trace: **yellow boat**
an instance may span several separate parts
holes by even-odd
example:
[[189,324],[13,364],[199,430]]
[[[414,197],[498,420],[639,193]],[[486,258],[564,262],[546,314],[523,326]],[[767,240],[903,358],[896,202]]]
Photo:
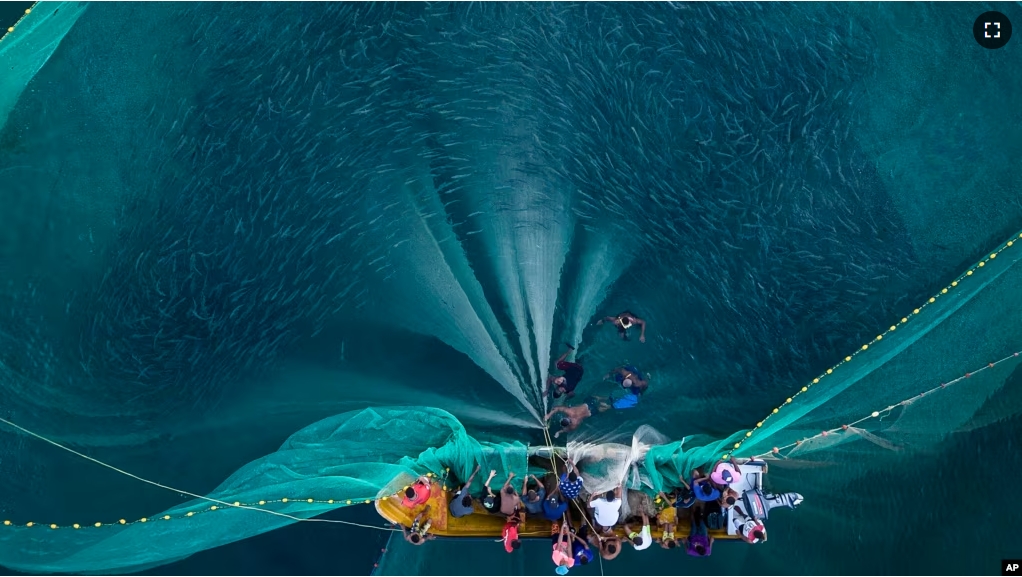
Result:
[[[434,482],[432,488],[430,498],[423,504],[410,509],[402,505],[402,494],[396,494],[376,501],[376,509],[383,519],[409,529],[417,515],[429,505],[431,522],[430,533],[442,538],[485,538],[497,540],[501,538],[506,519],[503,515],[490,514],[484,510],[477,499],[473,499],[473,513],[459,518],[449,515],[449,504],[458,488],[447,489],[444,483]],[[519,537],[524,538],[550,538],[552,522],[538,515],[524,515],[524,521],[519,527]],[[762,463],[750,461],[742,464],[743,475],[742,486],[732,486],[740,493],[748,489],[762,489],[762,479],[765,468]],[[708,534],[716,539],[731,540],[740,539],[731,520],[731,512],[727,511],[726,521],[721,529],[711,529]],[[690,521],[686,509],[679,509],[675,533],[679,537],[689,535]],[[578,500],[569,508],[569,515],[575,527],[580,527],[583,522],[581,508],[586,506],[582,501]],[[651,533],[654,538],[659,539],[662,532],[651,519]],[[627,536],[622,523],[614,528],[614,532],[624,540]],[[632,523],[633,527],[638,528],[639,523]]]

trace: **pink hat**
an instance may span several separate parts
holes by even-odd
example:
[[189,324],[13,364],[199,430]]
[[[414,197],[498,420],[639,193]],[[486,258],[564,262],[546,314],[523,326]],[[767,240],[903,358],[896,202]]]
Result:
[[742,478],[741,473],[737,470],[729,463],[719,463],[711,473],[710,477],[713,482],[719,485],[728,485],[740,482]]

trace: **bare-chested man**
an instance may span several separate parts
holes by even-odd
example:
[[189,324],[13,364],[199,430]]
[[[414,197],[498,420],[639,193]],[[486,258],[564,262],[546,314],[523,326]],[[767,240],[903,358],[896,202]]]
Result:
[[565,406],[556,407],[547,414],[545,418],[548,422],[556,413],[562,413],[566,416],[560,420],[561,430],[554,434],[554,438],[558,438],[560,434],[570,432],[578,428],[584,419],[592,415],[592,413],[588,404],[581,404],[573,407]]

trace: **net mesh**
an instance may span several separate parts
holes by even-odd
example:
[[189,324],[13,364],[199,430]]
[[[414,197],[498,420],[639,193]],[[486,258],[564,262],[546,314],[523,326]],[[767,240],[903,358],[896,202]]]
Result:
[[[663,6],[651,11],[542,5],[473,7],[370,5],[276,6],[95,5],[41,3],[0,44],[0,172],[3,176],[1,382],[4,416],[90,454],[141,454],[185,424],[201,434],[219,417],[229,416],[207,440],[227,471],[250,459],[202,499],[170,504],[156,497],[133,504],[140,514],[74,526],[88,499],[62,493],[60,460],[70,457],[17,429],[3,429],[3,463],[17,463],[3,482],[0,565],[24,572],[133,572],[391,493],[425,472],[465,479],[477,464],[502,478],[527,472],[529,449],[545,441],[526,428],[545,408],[539,393],[560,335],[577,345],[588,376],[579,394],[605,394],[616,386],[597,381],[602,370],[625,362],[640,367],[651,381],[639,409],[594,415],[567,444],[592,492],[624,485],[649,493],[674,487],[691,469],[728,455],[770,459],[775,486],[833,502],[846,516],[859,505],[846,488],[914,451],[937,451],[949,435],[988,426],[1018,414],[1020,248],[1019,219],[1017,187],[996,169],[1019,158],[1005,134],[1019,110],[944,124],[972,95],[932,91],[930,53],[908,42],[888,47],[903,7],[863,18],[831,6]],[[318,419],[348,398],[350,383],[373,389],[394,359],[340,371],[321,388],[289,380],[278,397],[244,396],[249,380],[324,330],[369,332],[375,322],[425,336],[412,345],[441,341],[479,367],[471,384],[495,381],[508,428],[470,430],[441,407],[448,396],[418,394],[436,385],[471,407],[485,389],[407,369],[403,390],[378,393],[378,407]],[[949,40],[941,57],[966,69],[964,85],[992,85],[981,99],[1008,103],[1017,79]],[[293,434],[276,452],[231,451],[230,438],[259,435],[286,402]],[[633,307],[652,327],[644,346],[588,321]],[[941,144],[974,133],[1001,145],[996,156],[963,162]],[[430,572],[429,548],[400,548],[381,564],[381,572]],[[945,17],[925,6],[911,15],[920,30],[952,39]],[[736,33],[714,45],[698,22],[738,22]],[[847,120],[868,84],[878,88],[860,125]],[[785,27],[794,21],[829,39],[822,47]],[[873,57],[924,63],[903,74]],[[455,29],[469,36],[455,53],[442,49]],[[159,38],[166,60],[135,48]],[[628,219],[649,212],[658,216],[638,233]],[[835,520],[811,505],[802,509],[814,523]],[[777,206],[774,214],[748,214],[747,206]],[[980,186],[980,173],[996,173],[996,187]],[[60,497],[32,491],[38,479]],[[61,80],[63,91],[39,90]]]

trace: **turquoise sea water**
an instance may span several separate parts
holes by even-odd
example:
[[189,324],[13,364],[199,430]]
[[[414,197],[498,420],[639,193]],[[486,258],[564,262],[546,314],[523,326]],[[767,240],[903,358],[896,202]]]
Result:
[[[566,339],[578,344],[587,373],[579,394],[606,394],[598,375],[616,364],[634,362],[653,376],[639,411],[593,417],[576,440],[624,440],[645,423],[675,440],[692,433],[723,437],[752,426],[784,398],[943,287],[1022,225],[1022,203],[1013,170],[1022,155],[1017,99],[1022,83],[1018,43],[987,52],[972,39],[972,22],[981,10],[997,9],[1022,22],[1016,6],[961,4],[448,4],[102,4],[88,5],[20,95],[0,133],[0,411],[7,417],[115,465],[170,485],[203,493],[317,419],[350,410],[391,404],[438,406],[455,414],[478,439],[543,442],[528,409],[538,381]],[[777,477],[807,497],[799,511],[771,519],[769,543],[759,547],[723,544],[705,562],[662,551],[630,552],[601,568],[607,574],[990,574],[1001,558],[1022,556],[1007,512],[1022,506],[1010,474],[996,500],[966,500],[967,484],[995,464],[999,472],[1018,470],[1022,421],[1011,417],[898,458],[870,450]],[[412,552],[373,529],[301,523],[147,571],[154,574],[367,574],[375,567],[385,574],[547,574],[550,557],[538,542],[509,557],[493,543],[436,542]],[[149,516],[183,500],[4,430],[0,435],[0,511],[6,518],[63,523]],[[921,391],[967,369],[984,336],[962,330],[961,358],[913,351]],[[628,309],[649,321],[648,340],[623,342],[594,320]],[[892,402],[881,385],[839,405],[870,411]],[[995,302],[1008,326],[1019,319],[1016,294],[1002,287]],[[379,523],[367,506],[329,513],[334,519]],[[1021,384],[1014,373],[995,402],[1011,407]],[[935,412],[924,428],[948,434]]]

